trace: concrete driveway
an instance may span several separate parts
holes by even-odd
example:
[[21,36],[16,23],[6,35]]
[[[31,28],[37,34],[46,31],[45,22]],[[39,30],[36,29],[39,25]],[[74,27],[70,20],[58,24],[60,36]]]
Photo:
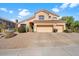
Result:
[[71,56],[73,55],[76,56],[74,55],[78,56],[79,54],[78,49],[79,51],[79,34],[77,33],[22,33],[20,34],[19,34],[16,36],[12,38],[8,39],[3,39],[5,38],[1,39],[0,40],[0,55],[14,55],[17,56],[24,55],[28,56],[26,55],[31,56],[55,56],[53,55],[58,56],[64,56],[62,55],[67,56],[65,55]]

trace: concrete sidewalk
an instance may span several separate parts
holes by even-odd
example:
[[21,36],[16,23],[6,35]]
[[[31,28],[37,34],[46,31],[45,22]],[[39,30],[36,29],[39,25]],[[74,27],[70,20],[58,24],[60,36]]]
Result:
[[59,47],[41,47],[33,48],[29,48],[15,49],[0,49],[0,55],[3,56],[79,56],[79,46],[75,45],[73,46]]

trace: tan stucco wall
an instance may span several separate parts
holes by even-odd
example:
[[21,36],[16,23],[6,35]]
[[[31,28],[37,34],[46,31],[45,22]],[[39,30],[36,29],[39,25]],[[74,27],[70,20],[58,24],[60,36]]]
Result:
[[[45,19],[43,20],[58,20],[60,18],[52,14],[48,14],[44,12],[40,12],[36,14],[35,15],[36,20],[39,20],[39,16],[41,15],[45,15],[44,16]],[[57,19],[53,19],[53,17],[57,17]],[[48,17],[51,16],[51,18]]]
[[44,15],[44,20],[47,20],[48,18],[48,14],[44,12],[40,12],[35,15],[36,20],[39,20],[39,16],[42,15]]
[[19,28],[21,24],[27,24],[25,25],[29,26],[29,22],[32,22],[36,19],[34,18],[32,19],[30,19],[25,21],[18,24],[18,26]]
[[[50,20],[58,20],[60,18],[54,15],[50,14],[48,15],[52,17],[50,18],[48,19]],[[52,18],[54,17],[58,18],[56,19]]]

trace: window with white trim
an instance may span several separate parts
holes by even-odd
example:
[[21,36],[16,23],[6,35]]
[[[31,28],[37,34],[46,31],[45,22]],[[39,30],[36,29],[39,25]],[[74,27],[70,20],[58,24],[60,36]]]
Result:
[[39,20],[44,20],[44,15],[40,15],[39,18]]
[[57,17],[53,17],[53,20],[57,20]]

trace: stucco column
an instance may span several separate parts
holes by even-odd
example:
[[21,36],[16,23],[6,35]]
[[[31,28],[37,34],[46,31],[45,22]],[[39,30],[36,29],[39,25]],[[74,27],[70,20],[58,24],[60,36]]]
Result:
[[36,29],[37,25],[35,23],[34,25],[34,32],[36,32]]
[[64,30],[66,30],[66,24],[64,22]]
[[53,29],[56,29],[56,24],[54,22],[53,27]]

